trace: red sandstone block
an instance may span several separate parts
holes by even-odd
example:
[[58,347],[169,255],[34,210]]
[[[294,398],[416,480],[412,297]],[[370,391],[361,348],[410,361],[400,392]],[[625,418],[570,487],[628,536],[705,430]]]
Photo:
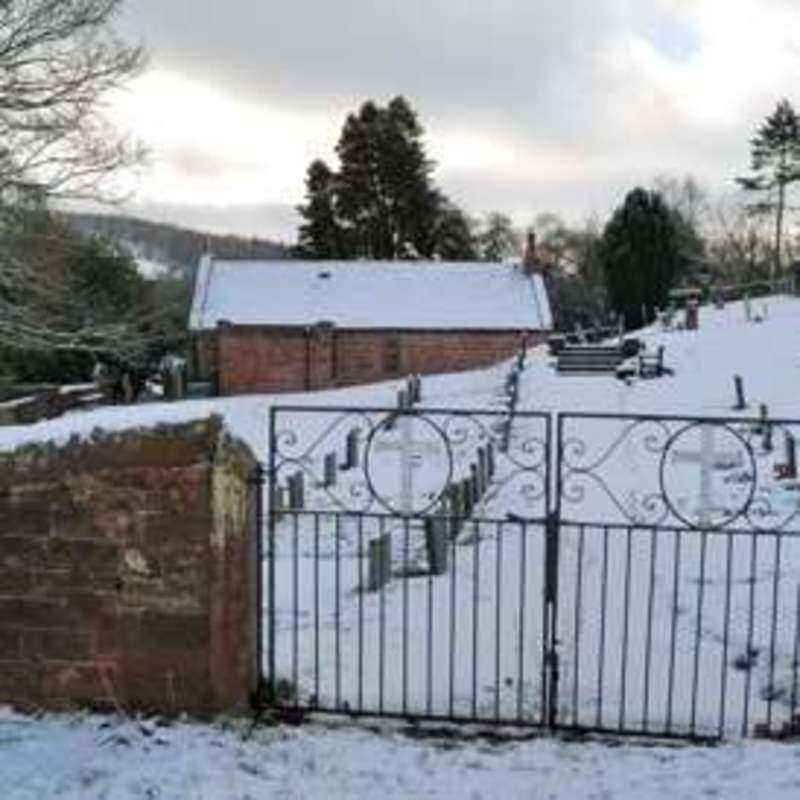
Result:
[[72,631],[56,630],[26,630],[22,631],[22,652],[25,659],[49,659],[81,661],[90,657],[89,637],[88,632],[79,630]]
[[7,659],[0,654],[0,702],[10,703],[15,706],[26,705],[32,705],[42,698],[42,690],[41,681],[42,669],[40,665],[34,665],[28,662],[22,662],[15,659]]
[[0,627],[0,661],[5,660],[15,660],[21,658],[21,630],[4,627]]
[[[17,596],[25,594],[29,592],[33,584],[33,574],[31,570],[24,566],[19,566],[15,565],[7,568],[0,568],[0,596]],[[7,559],[3,558],[2,561],[9,563]]]
[[15,598],[0,598],[0,627],[49,628],[69,628],[80,623],[80,615],[74,610],[55,600],[43,600],[24,597]]
[[207,647],[210,639],[209,620],[205,614],[188,614],[177,612],[172,612],[145,610],[141,618],[141,644],[143,648],[151,648],[155,650],[199,650]]

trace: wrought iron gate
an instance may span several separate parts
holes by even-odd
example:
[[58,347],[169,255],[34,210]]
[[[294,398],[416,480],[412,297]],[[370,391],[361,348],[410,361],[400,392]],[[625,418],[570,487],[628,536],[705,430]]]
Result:
[[800,511],[781,470],[794,422],[599,415],[456,410],[280,406],[270,412],[264,609],[265,676],[271,698],[285,706],[334,712],[703,738],[793,731],[797,725],[800,535],[795,531]]

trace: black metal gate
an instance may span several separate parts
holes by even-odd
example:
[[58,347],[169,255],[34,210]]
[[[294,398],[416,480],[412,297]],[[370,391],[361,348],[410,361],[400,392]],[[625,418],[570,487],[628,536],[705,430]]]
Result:
[[453,410],[282,406],[271,410],[266,525],[264,667],[269,695],[283,706],[332,712],[703,738],[793,732],[797,724],[800,539],[795,531],[799,511],[787,460],[794,422],[602,415]]
[[556,512],[559,534],[558,646],[560,673],[558,724],[563,727],[696,738],[797,735],[800,731],[797,707],[800,601],[800,495],[794,456],[794,435],[800,422],[785,420],[596,414],[559,414],[557,422]]

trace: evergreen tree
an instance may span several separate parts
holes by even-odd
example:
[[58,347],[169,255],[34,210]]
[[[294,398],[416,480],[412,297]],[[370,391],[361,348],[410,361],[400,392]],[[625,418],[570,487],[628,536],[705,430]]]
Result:
[[484,230],[479,234],[478,243],[481,259],[485,261],[500,262],[519,254],[519,240],[510,217],[498,212],[490,212],[487,217]]
[[777,105],[773,113],[766,118],[751,141],[751,175],[737,178],[737,182],[746,190],[766,194],[766,199],[753,205],[751,209],[757,213],[775,213],[773,278],[780,274],[782,267],[782,243],[787,187],[800,179],[800,120],[788,100],[782,99]]
[[345,233],[336,218],[335,199],[336,176],[323,160],[317,159],[308,168],[306,180],[306,193],[307,203],[296,209],[306,221],[299,227],[298,244],[298,253],[301,257],[313,259],[332,259],[350,256],[344,243]]
[[298,209],[305,220],[299,231],[299,251],[310,258],[363,258],[383,260],[444,257],[457,253],[474,258],[474,250],[467,234],[469,225],[465,217],[434,185],[432,179],[433,163],[427,158],[422,138],[423,130],[415,113],[403,97],[396,97],[384,108],[369,100],[346,118],[336,149],[340,164],[335,174],[321,162],[312,163],[307,176],[307,203]]
[[668,292],[677,278],[689,266],[681,248],[682,241],[680,227],[683,222],[679,213],[668,208],[660,194],[637,187],[628,193],[622,205],[618,207],[605,227],[599,249],[599,257],[603,268],[608,300],[614,310],[624,315],[627,328],[637,328],[647,321],[643,317],[643,307],[649,319],[655,308],[665,306]]
[[471,221],[462,210],[445,199],[441,203],[436,215],[437,225],[434,234],[434,241],[433,254],[436,258],[446,261],[473,261],[478,259],[479,255],[475,245]]

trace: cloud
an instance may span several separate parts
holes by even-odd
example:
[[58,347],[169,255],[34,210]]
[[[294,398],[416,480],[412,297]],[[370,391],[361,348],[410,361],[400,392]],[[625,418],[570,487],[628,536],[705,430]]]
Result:
[[313,157],[331,158],[343,117],[370,96],[382,102],[400,92],[409,98],[426,128],[429,151],[440,165],[436,177],[444,189],[474,214],[495,208],[528,218],[547,207],[576,221],[593,211],[606,212],[631,181],[645,182],[658,173],[694,173],[714,187],[724,187],[748,165],[748,137],[781,96],[792,98],[800,83],[800,10],[793,0],[557,0],[494,0],[490,3],[467,0],[297,0],[284,4],[248,0],[127,0],[122,26],[127,36],[144,39],[152,55],[152,69],[117,106],[118,118],[153,144],[155,167],[142,187],[142,198],[180,205],[290,207],[302,199],[304,170]]

